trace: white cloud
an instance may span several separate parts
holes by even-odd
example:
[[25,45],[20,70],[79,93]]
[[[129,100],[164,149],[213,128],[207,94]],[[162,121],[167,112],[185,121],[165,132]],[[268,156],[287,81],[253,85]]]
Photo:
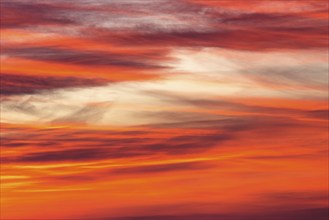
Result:
[[[149,117],[142,113],[151,113],[155,115],[164,111],[181,112],[187,109],[202,110],[204,106],[190,106],[183,102],[171,102],[159,94],[165,94],[192,99],[218,100],[223,99],[249,97],[274,97],[296,99],[327,99],[327,91],[319,90],[315,88],[305,88],[296,86],[293,81],[299,80],[299,83],[304,83],[303,79],[320,78],[312,81],[317,85],[323,78],[323,72],[313,76],[297,71],[303,69],[303,65],[311,65],[326,66],[323,59],[319,59],[324,53],[315,51],[312,56],[307,52],[274,52],[262,53],[206,48],[201,50],[183,49],[173,50],[171,56],[177,60],[167,64],[173,68],[164,78],[150,81],[126,82],[113,83],[105,86],[85,88],[58,89],[51,92],[44,92],[39,94],[11,96],[9,100],[4,100],[1,106],[2,122],[13,123],[87,123],[91,124],[120,126],[159,123],[169,121],[155,117]],[[283,68],[283,71],[296,71],[286,79],[285,73],[267,72],[256,72],[273,66]],[[274,86],[265,85],[259,74],[263,74]],[[285,87],[278,86],[282,81],[289,84]]]

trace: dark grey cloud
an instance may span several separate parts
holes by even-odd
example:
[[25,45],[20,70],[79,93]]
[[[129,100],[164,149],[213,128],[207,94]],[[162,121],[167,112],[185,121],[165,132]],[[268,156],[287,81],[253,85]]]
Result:
[[109,83],[109,81],[104,79],[90,78],[69,77],[63,76],[47,76],[31,75],[13,74],[1,73],[1,79],[0,84],[1,82],[0,91],[1,95],[13,95],[28,94],[32,94],[48,90],[63,88],[76,87],[81,87],[100,86]]
[[329,116],[329,109],[319,109],[317,110],[306,111],[305,113],[308,118],[309,117],[319,119],[328,120]]
[[[329,217],[328,206],[325,205],[328,198],[328,191],[280,191],[278,188],[276,192],[255,195],[249,202],[249,203],[236,201],[235,205],[232,210],[227,211],[221,208],[223,204],[215,202],[211,203],[195,202],[177,203],[154,205],[126,207],[127,210],[131,210],[127,216],[125,211],[121,212],[120,217],[114,217],[103,212],[90,213],[80,216],[83,219],[89,219],[93,217],[100,219],[127,220],[151,219],[172,220],[170,219],[185,220],[197,220],[201,219],[210,220],[219,220],[223,219],[228,220],[262,220],[266,219],[273,220],[311,220],[315,219],[320,220],[324,220]],[[206,215],[203,211],[201,214],[198,210],[199,207],[208,207],[210,211]],[[177,210],[182,212],[178,214],[172,214],[172,212],[177,213]]]
[[8,48],[8,47],[2,49],[3,54],[15,57],[20,57],[28,59],[35,60],[50,62],[54,62],[68,64],[76,65],[97,66],[118,66],[124,68],[142,69],[146,69],[161,68],[161,66],[151,63],[150,61],[152,58],[153,54],[141,54],[135,55],[119,54],[107,52],[93,51],[89,51],[85,50],[81,51],[61,48],[54,46],[52,47],[22,47],[16,48],[12,47]]
[[[249,27],[260,28],[265,30],[282,31],[287,31],[292,30],[304,32],[307,31],[314,30],[314,34],[320,34],[324,32],[320,32],[326,30],[325,28],[328,23],[326,20],[308,16],[303,16],[303,13],[289,13],[285,12],[277,13],[279,12],[267,13],[258,13],[260,12],[250,13],[245,12],[243,13],[229,14],[222,18],[217,20],[218,23],[225,24],[238,27]],[[325,11],[322,9],[318,9],[315,11],[310,12],[312,13],[322,13]]]
[[[282,48],[289,49],[326,48],[328,45],[328,21],[324,19],[307,16],[304,15],[311,12],[306,11],[299,13],[243,13],[222,9],[225,11],[207,10],[210,14],[204,15],[211,27],[208,31],[197,31],[189,30],[166,33],[133,33],[129,35],[117,37],[118,42],[124,42],[129,43],[131,37],[141,44],[177,46],[208,47],[217,47],[244,50],[261,50]],[[323,13],[323,8],[319,8],[318,11]],[[184,10],[190,10],[188,6]],[[324,4],[324,8],[329,6]]]
[[[88,32],[88,28],[95,28],[100,31],[119,32],[169,32],[173,30],[182,31],[191,29],[198,31],[204,27],[204,19],[200,13],[204,11],[202,7],[198,4],[192,4],[185,1],[164,0],[148,1],[150,0],[126,1],[110,1],[106,0],[94,1],[90,0],[68,1],[59,0],[53,1],[45,0],[41,2],[30,0],[23,1],[17,0],[3,0],[2,4],[6,13],[2,20],[2,28],[35,28],[40,29],[46,26],[47,30],[51,32],[61,32],[60,26],[67,30],[66,28],[78,28],[77,33],[82,29]],[[64,32],[70,32],[69,30]]]
[[64,150],[49,152],[27,153],[29,154],[24,155],[17,160],[16,162],[48,162],[67,161],[79,161],[84,160],[101,159],[106,157],[104,153],[104,150],[100,149],[95,149],[89,148],[91,149],[76,149]]
[[[261,212],[251,213],[241,213],[238,209],[235,213],[227,214],[192,214],[188,215],[184,214],[178,215],[157,215],[141,216],[119,217],[110,217],[112,216],[104,217],[97,217],[97,219],[103,220],[107,219],[112,220],[223,220],[221,219],[230,220],[291,220],[328,220],[328,207],[311,208],[307,208],[301,209],[297,206],[296,209],[286,210],[274,209]],[[82,219],[90,219],[90,216],[84,218],[82,215]]]
[[48,151],[33,153],[28,153],[24,155],[17,158],[4,158],[5,162],[32,163],[55,162],[68,161],[86,161],[93,160],[112,159],[130,157],[143,156],[148,155],[154,152],[144,152],[137,149],[131,149],[116,147],[112,146],[107,149],[103,148],[91,148],[93,147],[85,148],[80,148],[73,149],[52,151]]
[[212,133],[214,134],[198,135],[182,135],[175,137],[163,140],[152,144],[148,144],[141,146],[142,149],[153,152],[161,152],[169,154],[188,154],[206,151],[213,147],[224,143],[232,139],[232,135],[219,133]]
[[[230,140],[230,136],[225,134],[210,134],[212,135],[186,136],[179,136],[174,138],[160,139],[144,139],[127,141],[124,139],[106,139],[104,138],[100,140],[95,136],[91,141],[78,140],[70,141],[57,140],[54,138],[47,139],[39,138],[39,141],[35,140],[24,140],[5,138],[2,144],[3,147],[36,147],[50,149],[48,151],[33,153],[28,153],[17,158],[7,158],[6,161],[17,162],[25,162],[29,163],[69,161],[78,161],[93,160],[112,159],[130,157],[146,156],[164,154],[191,154],[208,150],[212,147],[225,141]],[[68,144],[71,144],[71,149],[65,149]]]
[[205,169],[211,167],[211,164],[203,162],[188,162],[184,163],[165,164],[155,165],[149,165],[143,166],[129,167],[119,168],[112,170],[108,171],[111,173],[118,174],[133,174],[140,175],[138,174],[156,173],[169,172],[185,170],[200,170]]
[[[1,143],[3,148],[22,148],[20,147],[46,149],[47,151],[32,154],[28,153],[17,158],[7,158],[6,161],[27,162],[69,161],[94,160],[111,159],[128,157],[141,157],[164,154],[171,155],[176,155],[195,154],[217,148],[232,146],[243,136],[246,141],[246,133],[252,139],[256,138],[259,144],[264,144],[273,143],[274,137],[276,145],[279,145],[287,140],[293,141],[299,137],[294,134],[287,132],[301,127],[307,129],[326,130],[327,126],[302,121],[287,117],[257,116],[239,116],[239,117],[209,120],[200,120],[186,121],[179,123],[172,123],[148,125],[147,127],[136,127],[136,131],[132,130],[125,132],[114,132],[101,130],[69,131],[55,129],[46,129],[27,131],[14,130],[15,135],[10,135],[10,130],[8,130],[8,134],[2,138]],[[299,159],[319,157],[319,154],[296,154],[279,156],[267,155],[255,157],[251,157],[248,159],[288,159],[295,158]],[[174,135],[163,135],[160,130],[164,128],[166,129],[175,128],[183,128],[182,133],[178,132]],[[323,139],[313,140],[311,136],[307,139],[313,142],[304,142],[305,146],[315,145],[322,146],[327,142]],[[184,132],[184,128],[194,128],[201,129],[200,133],[189,134]],[[160,135],[144,136],[144,135],[158,133]],[[66,148],[70,145],[70,149]]]
[[[22,133],[15,131],[16,135],[6,135],[2,140],[2,148],[34,148],[44,149],[44,151],[36,153],[27,153],[16,158],[10,157],[5,161],[18,162],[25,162],[30,163],[64,161],[74,161],[97,160],[135,157],[165,154],[175,154],[179,155],[186,154],[194,154],[200,152],[206,151],[219,144],[223,144],[232,139],[232,135],[227,133],[222,133],[215,130],[209,131],[205,130],[205,134],[197,134],[193,135],[185,134],[180,134],[161,137],[143,137],[144,133],[140,134],[129,131],[126,133],[115,134],[110,131],[91,131],[87,130],[82,132],[75,133],[71,131],[50,130],[49,132],[45,130],[40,130],[36,131],[22,131]],[[151,128],[145,128],[148,132]]]
[[65,132],[65,130],[55,129],[42,129],[28,130],[17,128],[12,129],[6,129],[7,134],[1,138],[1,143],[2,147],[33,147],[51,149],[57,150],[65,148],[65,143],[69,143],[71,147],[76,147],[76,148],[92,146],[96,148],[102,148],[121,147],[125,146],[127,147],[145,144],[146,142],[159,141],[157,138],[142,137],[146,134],[154,134],[157,132],[153,132],[145,128],[145,130],[116,131],[106,130],[94,130],[76,131],[74,130]]
[[[251,118],[246,118],[235,121],[227,121],[226,123],[220,120],[214,121],[185,122],[183,126],[191,127],[195,126],[199,129],[203,127],[204,131],[199,134],[187,134],[178,133],[175,135],[143,138],[143,135],[134,137],[129,134],[123,134],[119,137],[108,132],[100,131],[99,133],[95,132],[86,131],[74,134],[74,132],[65,133],[53,130],[49,135],[47,131],[32,133],[27,132],[26,135],[5,136],[2,141],[2,147],[6,148],[33,147],[31,148],[48,149],[46,151],[35,153],[27,153],[16,158],[9,157],[5,159],[8,162],[18,162],[37,163],[63,161],[80,161],[140,157],[159,155],[182,155],[195,154],[207,151],[215,147],[218,148],[230,146],[235,140],[239,140],[239,136],[245,132],[250,132],[251,138],[256,134],[257,137],[264,137],[273,132],[277,134],[277,144],[287,139],[280,140],[286,129],[291,129],[306,125],[297,121],[287,121],[287,119],[279,119],[256,117]],[[249,159],[263,159],[267,157],[270,159],[283,159],[281,158],[276,158],[271,155],[264,155],[264,157]],[[307,158],[315,155],[290,155],[290,157]],[[260,139],[260,143],[267,143],[267,140]],[[175,124],[169,126],[177,128],[180,125]],[[70,145],[70,149],[66,148]]]
[[[238,50],[244,50],[257,51],[277,49],[279,48],[286,49],[301,49],[324,48],[328,47],[327,34],[316,35],[305,31],[305,33],[296,33],[296,31],[290,31],[289,29],[277,31],[272,31],[252,29],[219,29],[207,32],[196,32],[192,31],[164,33],[132,33],[127,35],[113,34],[101,32],[97,30],[90,30],[89,33],[93,33],[92,36],[98,36],[97,38],[104,41],[114,42],[120,45],[159,46],[167,46],[200,47],[213,47],[226,48]],[[320,32],[327,33],[327,27],[320,27],[315,30],[311,30],[314,32]]]
[[313,152],[315,153],[299,154],[295,154],[277,155],[271,155],[253,156],[244,157],[245,159],[258,160],[285,160],[283,159],[289,160],[294,159],[292,160],[298,159],[302,159],[300,160],[307,159],[313,159],[320,158],[325,154],[322,152]]
[[5,0],[1,2],[1,28],[22,28],[34,26],[39,25],[72,25],[77,24],[75,20],[70,19],[65,13],[71,12],[62,4],[50,4],[46,2],[38,1],[15,1]]
[[281,192],[269,193],[265,195],[264,195],[267,199],[275,201],[280,202],[284,201],[289,203],[290,201],[294,202],[307,203],[311,203],[315,201],[319,202],[320,201],[324,202],[328,199],[328,195],[329,196],[327,191],[298,191],[294,192]]
[[[248,13],[237,10],[225,8],[225,4],[220,8],[213,8],[188,1],[173,1],[167,0],[151,1],[76,1],[72,2],[62,1],[46,1],[42,3],[33,1],[14,1],[2,1],[2,7],[4,12],[2,16],[2,28],[33,27],[43,25],[62,27],[78,27],[80,36],[112,43],[116,43],[122,46],[157,46],[161,47],[170,46],[217,47],[244,50],[265,50],[282,48],[289,49],[328,48],[328,21],[324,18],[308,15],[326,11],[328,4],[319,4],[315,11],[314,6],[297,13],[286,12],[278,13]],[[138,67],[137,63],[119,60],[115,62]],[[49,28],[49,32],[59,32],[59,28]]]

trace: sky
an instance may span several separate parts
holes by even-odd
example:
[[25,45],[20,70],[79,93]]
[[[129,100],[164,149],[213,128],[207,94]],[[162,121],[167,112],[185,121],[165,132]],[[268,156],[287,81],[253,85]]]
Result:
[[8,220],[106,220],[324,220],[328,218],[328,60],[328,2],[324,0],[77,0],[1,0],[1,219]]

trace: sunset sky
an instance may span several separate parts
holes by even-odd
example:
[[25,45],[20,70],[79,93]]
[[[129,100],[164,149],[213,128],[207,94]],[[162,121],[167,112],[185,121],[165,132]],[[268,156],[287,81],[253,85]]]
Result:
[[326,220],[328,215],[328,0],[70,0],[1,0],[1,220],[202,220]]

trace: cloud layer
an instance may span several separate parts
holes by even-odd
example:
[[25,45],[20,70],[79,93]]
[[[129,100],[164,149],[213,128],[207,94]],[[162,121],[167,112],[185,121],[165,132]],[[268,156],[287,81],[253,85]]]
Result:
[[328,167],[328,1],[279,0],[267,1],[220,0],[88,0],[64,1],[2,0],[1,5],[1,171],[1,218],[8,219],[154,219],[206,219],[237,219],[300,220],[327,219]]

